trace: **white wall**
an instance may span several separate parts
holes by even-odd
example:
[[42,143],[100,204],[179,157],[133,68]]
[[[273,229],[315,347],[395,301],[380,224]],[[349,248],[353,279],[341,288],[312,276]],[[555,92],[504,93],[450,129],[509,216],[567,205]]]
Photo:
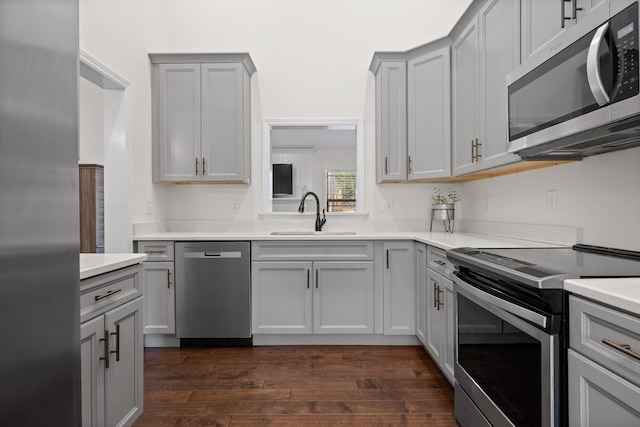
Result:
[[[365,208],[369,213],[368,222],[373,229],[427,228],[433,184],[375,184],[374,78],[367,70],[374,51],[403,51],[447,34],[470,1],[465,0],[124,0],[80,0],[80,47],[132,83],[132,198],[134,222],[166,220],[220,220],[229,222],[256,221],[262,205],[262,118],[363,118],[365,141]],[[149,52],[250,52],[258,70],[252,79],[252,186],[187,185],[183,187],[151,183],[151,106]],[[583,229],[582,242],[640,250],[640,148],[588,158],[582,162],[454,186],[462,191],[463,199],[456,214],[458,218],[496,221],[577,226]],[[546,211],[546,192],[551,189],[558,192],[558,211]],[[491,211],[484,211],[485,196],[491,197]],[[384,200],[392,201],[393,211],[383,211]],[[146,214],[147,200],[152,202],[154,212]],[[239,213],[233,210],[233,201],[239,204]],[[330,229],[337,220],[330,220],[326,227]]]
[[104,165],[104,124],[103,89],[91,82],[83,78],[79,78],[78,82],[79,86],[78,96],[79,102],[79,164],[95,164]]
[[[394,221],[407,218],[427,221],[427,203],[412,203],[424,197],[426,185],[375,186],[373,105],[374,95],[373,77],[367,69],[374,51],[403,51],[446,35],[471,1],[466,0],[235,0],[80,0],[80,48],[128,80],[132,85],[132,151],[134,170],[132,185],[133,222],[173,219],[221,219],[237,221],[253,221],[261,209],[262,177],[261,157],[262,118],[365,118],[366,202],[371,221]],[[214,186],[210,185],[170,186],[151,183],[151,106],[149,52],[250,52],[258,70],[252,79],[253,111],[252,123],[252,170],[253,184],[249,186]],[[384,198],[394,198],[393,212],[380,212]],[[146,213],[148,199],[153,203],[153,214]],[[232,210],[232,201],[239,201],[239,213]]]
[[[582,229],[581,242],[595,245],[617,247],[640,251],[640,147],[587,158],[580,162],[468,183],[462,185],[463,215],[465,219],[574,226]],[[547,210],[547,193],[550,189],[557,192],[557,210]],[[486,210],[486,197],[490,197],[490,211]]]

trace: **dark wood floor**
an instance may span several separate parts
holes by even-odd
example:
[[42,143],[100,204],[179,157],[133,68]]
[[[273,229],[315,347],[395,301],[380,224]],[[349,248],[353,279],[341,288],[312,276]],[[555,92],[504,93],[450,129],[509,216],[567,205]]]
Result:
[[262,425],[285,426],[329,426],[340,425],[373,426],[415,425],[426,426],[457,426],[453,413],[453,390],[431,359],[421,347],[403,346],[280,346],[244,348],[145,348],[145,387],[144,412],[133,426],[137,427],[192,426],[255,426]]

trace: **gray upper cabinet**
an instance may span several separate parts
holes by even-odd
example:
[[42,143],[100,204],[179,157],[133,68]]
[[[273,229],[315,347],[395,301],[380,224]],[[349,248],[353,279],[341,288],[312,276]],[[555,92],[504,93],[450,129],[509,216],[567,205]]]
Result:
[[460,24],[465,26],[455,39],[452,50],[453,74],[453,142],[452,146],[454,175],[462,175],[519,161],[519,156],[507,154],[506,111],[506,75],[520,63],[520,4],[511,0],[490,0],[480,6],[479,12]]
[[450,47],[446,46],[435,51],[423,54],[408,61],[407,66],[407,81],[408,85],[407,98],[408,128],[407,133],[409,162],[408,179],[413,180],[449,177],[451,172],[451,134],[450,55]]
[[568,1],[552,0],[521,0],[522,37],[521,41],[522,51],[522,61],[524,62],[533,54],[557,36],[562,33],[589,14],[600,8],[608,8],[609,0],[572,0]]
[[155,182],[250,182],[250,111],[251,105],[250,80],[255,68],[248,54],[150,54],[152,65],[153,107],[153,177]]
[[479,150],[481,154],[480,162],[483,169],[515,162],[520,160],[519,156],[507,153],[507,99],[506,78],[507,74],[520,64],[520,7],[519,2],[510,0],[489,0],[481,10],[479,15],[480,41],[480,104],[479,117],[480,133],[483,139],[482,145]]
[[478,98],[479,50],[478,19],[476,15],[454,42],[452,48],[452,60],[453,74],[452,78],[453,106],[453,140],[452,145],[454,168],[454,173],[459,174],[476,171],[478,167],[475,161],[475,151],[478,141],[478,111],[479,107]]
[[450,51],[450,39],[443,38],[407,52],[387,53],[375,53],[369,70],[375,74],[376,102],[376,174],[377,182],[397,182],[449,177],[451,168],[450,151],[451,138]]
[[377,182],[392,182],[405,181],[407,177],[407,165],[408,161],[407,152],[407,81],[406,62],[402,60],[382,60],[378,61],[374,58],[375,67],[372,63],[371,71],[375,73],[376,95],[376,157],[377,161],[376,172]]

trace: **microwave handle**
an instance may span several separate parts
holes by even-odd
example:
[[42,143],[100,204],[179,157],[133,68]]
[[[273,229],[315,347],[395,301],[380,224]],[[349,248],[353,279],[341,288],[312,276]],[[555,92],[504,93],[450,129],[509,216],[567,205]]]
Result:
[[590,89],[598,105],[602,106],[608,104],[610,101],[609,95],[606,91],[601,79],[599,61],[600,45],[604,38],[609,27],[609,23],[607,22],[598,28],[589,46],[587,57],[587,76]]

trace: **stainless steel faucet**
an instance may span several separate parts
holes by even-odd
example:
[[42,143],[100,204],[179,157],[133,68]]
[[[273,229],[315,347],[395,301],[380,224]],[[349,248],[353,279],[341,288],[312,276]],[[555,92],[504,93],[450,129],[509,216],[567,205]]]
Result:
[[315,231],[321,231],[322,227],[326,222],[325,208],[322,211],[323,216],[321,220],[320,215],[320,204],[318,196],[314,192],[308,191],[302,198],[298,210],[299,213],[303,213],[304,209],[305,199],[310,195],[314,197],[316,202],[317,210],[316,214]]

